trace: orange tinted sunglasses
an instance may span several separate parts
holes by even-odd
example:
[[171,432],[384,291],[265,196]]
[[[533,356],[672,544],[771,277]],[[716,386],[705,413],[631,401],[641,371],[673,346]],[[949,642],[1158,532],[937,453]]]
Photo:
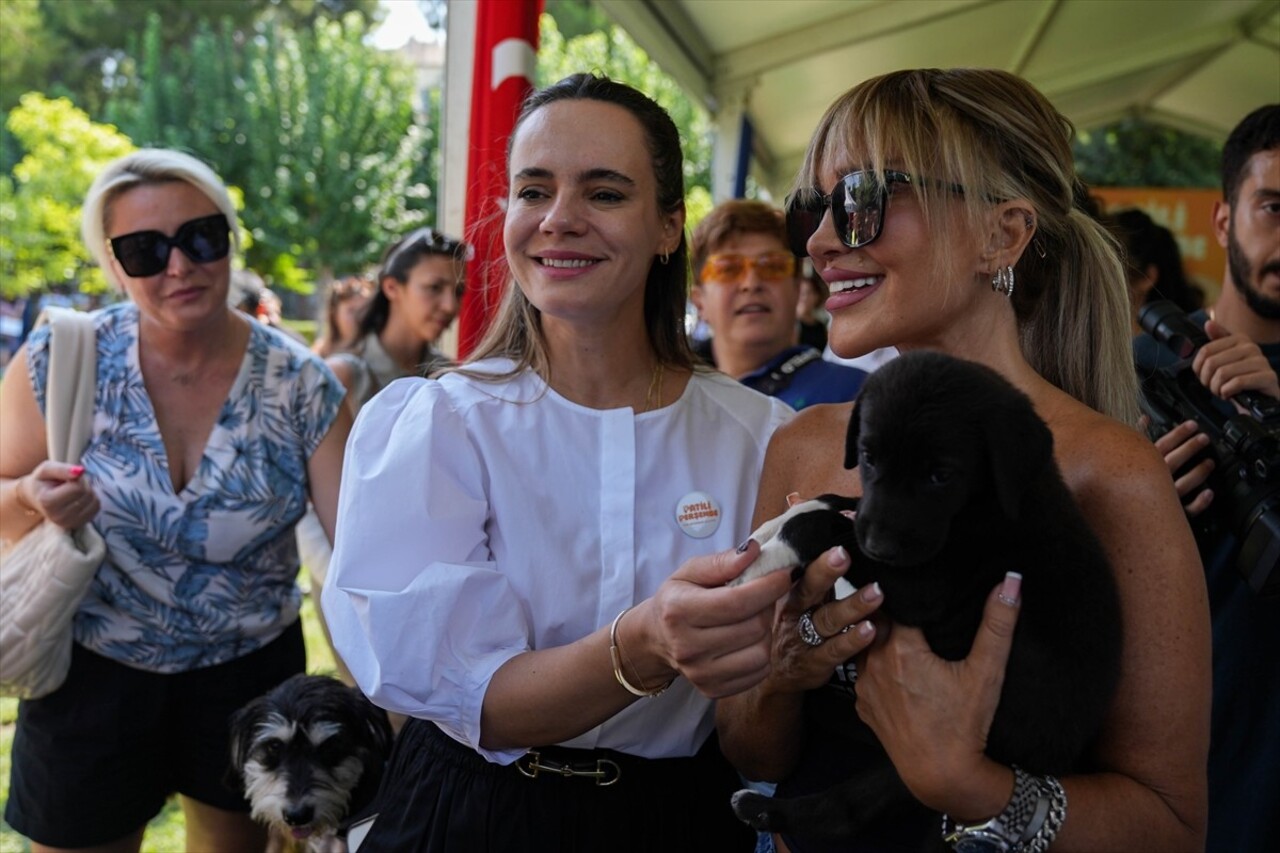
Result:
[[779,250],[767,252],[751,257],[735,253],[722,253],[709,256],[703,266],[700,275],[700,281],[721,284],[737,284],[744,280],[749,270],[754,269],[758,277],[764,281],[780,281],[794,276],[796,269],[796,258],[791,252]]

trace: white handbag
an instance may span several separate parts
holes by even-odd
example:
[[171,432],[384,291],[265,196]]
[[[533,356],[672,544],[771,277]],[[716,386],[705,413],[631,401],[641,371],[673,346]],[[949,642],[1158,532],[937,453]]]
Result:
[[[15,543],[0,542],[0,695],[27,699],[40,698],[62,685],[70,665],[73,617],[106,553],[104,539],[90,524],[70,532],[46,519]],[[49,459],[65,462],[78,461],[91,435],[96,380],[96,341],[92,318],[75,310],[47,308],[37,322],[51,325],[51,333],[45,416]]]

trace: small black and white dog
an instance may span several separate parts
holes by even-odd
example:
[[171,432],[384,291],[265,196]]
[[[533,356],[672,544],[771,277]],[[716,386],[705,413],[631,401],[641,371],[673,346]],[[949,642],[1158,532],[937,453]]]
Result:
[[327,676],[296,674],[234,713],[230,722],[232,769],[251,804],[254,819],[271,827],[271,849],[303,849],[316,852],[346,847],[335,843],[335,834],[341,821],[374,797],[389,754],[393,736],[386,712],[372,704],[359,690]]
[[[1119,601],[1109,563],[1053,462],[1053,436],[1026,396],[989,368],[936,353],[919,352],[902,355],[870,375],[856,402],[847,432],[845,468],[858,468],[863,490],[861,500],[828,495],[796,505],[752,534],[763,550],[738,583],[774,570],[806,566],[837,543],[846,546],[852,561],[845,578],[857,588],[878,580],[885,594],[882,610],[895,622],[920,627],[936,655],[952,661],[966,658],[980,624],[986,599],[1009,570],[1023,574],[1022,603],[998,709],[989,733],[987,753],[998,762],[1018,765],[1034,775],[1065,774],[1077,766],[1101,724],[1118,679],[1121,632]],[[848,725],[861,728],[881,760],[854,769],[846,783],[806,797],[777,799],[742,790],[732,798],[736,815],[758,829],[842,839],[857,836],[878,819],[925,811],[910,795],[869,730],[852,714]]]

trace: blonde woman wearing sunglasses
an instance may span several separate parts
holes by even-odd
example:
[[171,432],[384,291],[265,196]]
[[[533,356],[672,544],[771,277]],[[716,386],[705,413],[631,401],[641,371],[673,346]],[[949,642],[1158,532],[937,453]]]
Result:
[[[836,602],[827,596],[847,557],[836,549],[814,562],[776,614],[772,670],[760,685],[719,703],[718,724],[726,754],[748,778],[779,781],[779,797],[827,788],[869,748],[854,730],[869,728],[918,802],[953,819],[949,841],[957,850],[1174,851],[1204,849],[1210,650],[1205,587],[1194,542],[1162,458],[1134,426],[1138,416],[1125,277],[1113,240],[1079,206],[1067,121],[1027,82],[999,70],[957,69],[895,72],[857,85],[829,108],[812,139],[786,214],[794,248],[806,250],[829,287],[830,345],[839,356],[854,357],[884,346],[941,351],[992,367],[1028,395],[1053,432],[1057,464],[1112,563],[1121,598],[1124,638],[1119,686],[1088,759],[1089,769],[1051,782],[1018,773],[984,754],[1021,598],[1011,587],[991,597],[969,659],[950,663],[933,655],[919,631],[869,617],[879,604],[874,587]],[[860,493],[857,472],[841,469],[849,405],[809,408],[774,434],[756,509],[757,523],[781,512],[789,494]],[[881,848],[920,850],[939,839],[938,821],[885,821],[869,830]],[[867,837],[837,843],[816,838],[800,829],[780,840],[794,853],[866,849]],[[797,629],[807,609],[822,643],[809,646]],[[849,679],[848,659],[856,660],[856,682]]]
[[734,199],[717,206],[695,229],[692,238],[692,258],[696,281],[690,295],[703,320],[711,327],[710,356],[716,367],[750,387],[782,400],[798,410],[812,404],[852,401],[866,376],[863,371],[823,361],[821,350],[797,343],[800,272],[798,259],[787,246],[783,213],[760,201]]
[[241,793],[225,787],[230,713],[305,666],[294,527],[311,500],[328,535],[333,533],[343,449],[351,425],[340,383],[306,346],[244,316],[226,303],[238,225],[226,187],[205,163],[180,152],[147,148],[110,163],[94,182],[83,205],[83,232],[88,250],[129,299],[94,314],[98,363],[93,426],[87,449],[75,466],[48,460],[43,412],[48,389],[49,333],[38,329],[16,356],[0,387],[0,536],[16,540],[45,519],[70,530],[91,522],[107,542],[107,554],[76,614],[71,668],[64,685],[44,698],[20,703],[5,820],[39,851],[86,848],[123,853],[139,850],[146,825],[176,792],[184,808],[187,850],[262,850],[266,837]]

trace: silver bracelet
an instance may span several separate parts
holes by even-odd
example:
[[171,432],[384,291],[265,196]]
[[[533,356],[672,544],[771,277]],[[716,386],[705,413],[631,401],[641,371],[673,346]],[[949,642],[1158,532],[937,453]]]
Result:
[[1042,803],[1047,799],[1048,805],[1044,817],[1038,826],[1032,825],[1027,828],[1029,835],[1024,835],[1024,841],[1020,846],[1028,853],[1045,853],[1061,828],[1065,820],[1067,808],[1067,798],[1064,788],[1055,777],[1047,775],[1040,780]]
[[942,840],[960,853],[979,850],[1012,853],[1045,853],[1061,827],[1066,815],[1066,794],[1058,780],[1050,775],[1043,778],[1032,776],[1014,764],[1014,790],[1009,802],[999,815],[979,824],[959,825],[952,822],[947,814],[942,817]]

